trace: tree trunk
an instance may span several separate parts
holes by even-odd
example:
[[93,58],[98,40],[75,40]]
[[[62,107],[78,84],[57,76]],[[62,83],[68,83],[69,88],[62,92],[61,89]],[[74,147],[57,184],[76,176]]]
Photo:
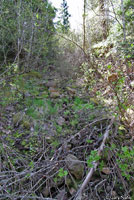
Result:
[[83,49],[85,53],[86,50],[86,0],[84,0],[84,6],[83,19]]
[[121,4],[122,16],[123,32],[124,43],[126,40],[126,29],[125,16],[124,6],[124,2],[125,1],[121,0]]
[[102,16],[102,20],[101,23],[102,27],[102,31],[103,39],[106,39],[108,35],[108,26],[106,13],[105,6],[105,0],[99,0],[100,6],[100,12]]
[[17,17],[18,21],[17,19],[18,23],[18,40],[17,43],[18,41],[17,47],[18,45],[17,49],[18,47],[17,52],[18,50],[17,55],[17,63],[19,70],[20,68],[20,60],[21,46],[21,10],[22,2],[23,1],[19,0],[17,7],[18,7],[17,13],[18,15],[18,19]]

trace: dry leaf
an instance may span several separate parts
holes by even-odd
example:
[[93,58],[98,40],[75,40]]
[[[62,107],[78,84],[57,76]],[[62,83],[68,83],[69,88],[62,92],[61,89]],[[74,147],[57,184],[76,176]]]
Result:
[[110,83],[115,82],[118,80],[118,75],[117,74],[113,74],[109,76],[108,79],[108,80]]

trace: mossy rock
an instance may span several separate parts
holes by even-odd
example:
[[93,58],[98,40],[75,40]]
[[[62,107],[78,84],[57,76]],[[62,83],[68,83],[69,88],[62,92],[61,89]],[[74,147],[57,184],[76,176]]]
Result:
[[16,113],[13,117],[13,125],[15,126],[19,126],[20,125],[24,128],[28,130],[30,129],[31,125],[29,117],[22,112],[20,112]]
[[22,125],[25,129],[30,130],[31,126],[31,125],[30,121],[27,121],[23,120]]
[[66,89],[70,96],[71,95],[75,95],[76,94],[76,90],[74,88],[66,87]]
[[51,88],[57,88],[58,83],[54,80],[55,81],[50,80],[52,81],[48,81],[45,85],[46,87]]
[[59,92],[52,92],[50,95],[51,98],[56,98],[60,97],[60,96]]
[[59,91],[55,88],[50,87],[49,89],[50,97],[52,98],[56,98],[60,97],[60,95]]
[[23,118],[23,114],[24,116],[23,112],[20,112],[16,113],[13,117],[13,125],[15,126],[17,126],[22,122]]
[[69,187],[67,188],[72,188],[77,189],[78,188],[78,184],[81,183],[79,181],[74,179],[71,177],[69,176],[71,175],[67,175],[65,182],[65,184]]
[[40,98],[47,98],[49,96],[47,91],[43,91],[45,92],[42,92]]
[[77,157],[71,154],[68,154],[68,155],[65,160],[66,162],[66,164],[70,172],[76,179],[77,180],[81,180],[83,176],[84,172],[84,166],[82,162],[81,164],[81,161],[77,159]]
[[33,71],[23,74],[23,77],[27,78],[27,77],[40,79],[41,77],[42,79],[42,74],[36,71]]
[[96,98],[90,98],[90,101],[95,104],[98,105],[99,105],[99,100]]

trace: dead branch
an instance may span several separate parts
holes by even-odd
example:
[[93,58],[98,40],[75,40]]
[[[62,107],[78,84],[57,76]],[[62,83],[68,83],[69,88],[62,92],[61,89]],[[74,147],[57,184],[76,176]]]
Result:
[[[95,172],[98,165],[98,162],[94,162],[93,165],[93,166],[90,170],[81,186],[77,193],[75,197],[75,200],[81,200],[82,198],[82,193],[85,188],[89,182],[94,172]],[[100,156],[103,150],[107,139],[109,135],[109,131],[110,131],[112,125],[113,125],[115,117],[114,119],[113,117],[108,127],[107,128],[105,133],[104,136],[103,140],[100,147],[98,151],[98,155]]]
[[70,137],[67,141],[63,143],[61,147],[59,147],[59,148],[55,153],[51,159],[51,161],[55,160],[56,159],[57,160],[59,156],[58,155],[64,150],[68,143],[69,143],[77,137],[81,138],[81,137],[83,133],[84,131],[85,133],[85,130],[95,124],[104,120],[107,120],[108,118],[109,117],[105,117],[103,118],[99,119],[101,118],[99,118],[95,120],[88,124],[78,132],[74,135]]

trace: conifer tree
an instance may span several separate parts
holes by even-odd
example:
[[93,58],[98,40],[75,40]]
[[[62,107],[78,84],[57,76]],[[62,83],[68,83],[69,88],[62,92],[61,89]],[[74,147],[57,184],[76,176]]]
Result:
[[63,33],[67,33],[70,27],[69,18],[71,16],[68,11],[68,7],[67,2],[68,1],[64,0],[63,1],[61,5],[61,28]]

